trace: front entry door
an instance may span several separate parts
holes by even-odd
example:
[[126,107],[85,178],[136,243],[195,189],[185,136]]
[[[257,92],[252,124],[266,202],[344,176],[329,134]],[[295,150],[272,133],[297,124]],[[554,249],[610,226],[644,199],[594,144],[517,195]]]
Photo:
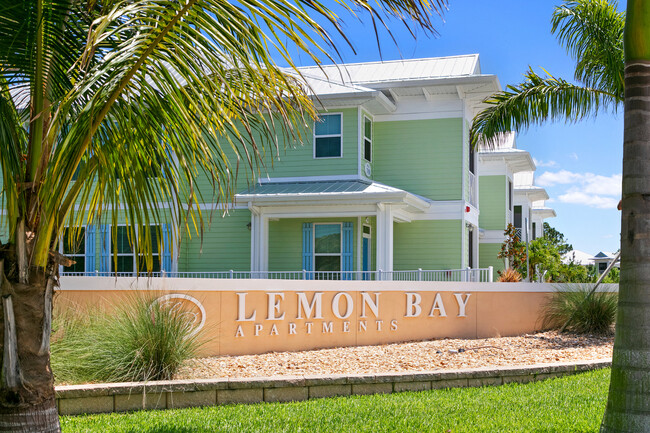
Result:
[[363,225],[363,233],[362,256],[362,260],[363,280],[370,280],[370,256],[371,258],[370,243],[371,239],[370,226]]

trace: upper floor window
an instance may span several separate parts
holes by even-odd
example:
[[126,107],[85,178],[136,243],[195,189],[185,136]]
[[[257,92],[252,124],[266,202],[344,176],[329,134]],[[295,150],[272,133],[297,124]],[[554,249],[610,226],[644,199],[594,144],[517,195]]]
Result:
[[364,116],[364,132],[363,136],[364,150],[363,156],[366,161],[371,162],[372,152],[372,122],[369,118]]
[[314,130],[314,158],[320,158],[342,157],[342,114],[323,114],[315,121]]

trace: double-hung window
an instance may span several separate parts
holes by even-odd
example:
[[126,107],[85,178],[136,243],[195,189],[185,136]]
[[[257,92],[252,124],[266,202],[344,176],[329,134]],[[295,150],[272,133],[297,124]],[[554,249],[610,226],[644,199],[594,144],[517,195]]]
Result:
[[317,279],[339,279],[340,275],[342,258],[341,239],[342,228],[341,224],[314,224],[314,270]]
[[61,241],[61,245],[59,251],[64,255],[77,263],[62,268],[62,272],[67,273],[82,273],[86,271],[85,266],[86,251],[85,250],[85,228],[79,228],[75,234],[72,228],[65,228]]
[[321,114],[314,124],[314,158],[330,158],[342,156],[342,114]]
[[369,118],[364,116],[363,142],[364,143],[363,152],[364,159],[369,162],[371,162],[372,154],[372,122]]
[[[133,247],[133,244],[129,238],[128,229],[126,226],[118,226],[116,232],[116,240],[112,244],[116,249],[117,262],[111,257],[111,269],[118,274],[134,274],[136,267],[136,254]],[[138,230],[136,234],[140,237],[140,242],[144,242],[146,234],[141,230],[149,230],[149,234],[151,238],[152,262],[151,272],[160,272],[161,268],[160,253],[160,244],[158,239],[159,231],[158,226],[148,226],[150,227]],[[139,253],[137,263],[139,273],[146,273],[148,270],[146,264],[146,255]]]

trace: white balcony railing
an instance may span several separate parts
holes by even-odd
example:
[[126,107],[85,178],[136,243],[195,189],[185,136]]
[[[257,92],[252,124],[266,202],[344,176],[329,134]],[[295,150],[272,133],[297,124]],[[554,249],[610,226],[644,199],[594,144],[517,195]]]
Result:
[[[386,271],[349,271],[343,272],[299,271],[239,271],[211,272],[155,272],[150,274],[142,273],[137,276],[142,277],[199,278],[224,279],[273,279],[296,280],[352,280],[361,281],[365,280],[372,281],[386,280],[399,281],[427,281],[450,282],[493,282],[493,267],[486,268],[442,270],[428,270]],[[106,277],[136,277],[131,273],[83,272],[68,272],[60,274],[63,276]]]
[[478,185],[476,175],[470,172],[469,175],[469,195],[468,200],[471,205],[478,208]]

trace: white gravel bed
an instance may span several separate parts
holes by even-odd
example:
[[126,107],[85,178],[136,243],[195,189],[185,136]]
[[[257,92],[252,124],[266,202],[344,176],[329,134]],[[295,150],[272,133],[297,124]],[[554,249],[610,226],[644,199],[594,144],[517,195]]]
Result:
[[390,344],[375,346],[348,347],[297,352],[277,352],[258,355],[226,356],[194,359],[187,362],[175,378],[179,379],[259,377],[263,376],[382,373],[513,365],[524,365],[610,358],[612,354],[613,336],[561,334],[554,331],[513,337],[502,337],[473,340],[451,339]]

